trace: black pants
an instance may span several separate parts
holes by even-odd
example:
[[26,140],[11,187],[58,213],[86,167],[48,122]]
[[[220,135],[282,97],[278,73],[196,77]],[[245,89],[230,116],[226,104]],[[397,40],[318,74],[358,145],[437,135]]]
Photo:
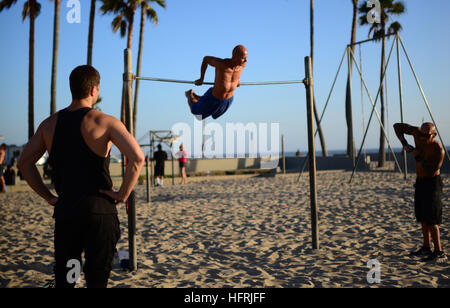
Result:
[[55,222],[54,240],[55,250],[55,275],[57,288],[70,288],[75,286],[75,283],[68,282],[67,276],[70,270],[72,274],[75,268],[72,264],[69,268],[67,264],[69,260],[77,260],[81,266],[81,255],[84,250],[85,259],[83,270],[88,288],[106,288],[111,269],[111,264],[114,256],[115,248],[120,236],[120,228],[119,221],[116,214],[92,214],[86,217],[66,219],[57,218]]

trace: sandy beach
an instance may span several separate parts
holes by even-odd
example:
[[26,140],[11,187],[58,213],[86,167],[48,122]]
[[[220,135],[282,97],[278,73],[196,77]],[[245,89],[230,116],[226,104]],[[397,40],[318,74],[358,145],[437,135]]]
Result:
[[[115,263],[108,287],[148,287],[152,288],[187,287],[219,288],[228,287],[258,288],[263,287],[291,288],[330,287],[450,287],[450,268],[448,264],[424,263],[408,254],[421,246],[421,233],[413,212],[414,173],[405,182],[399,173],[385,172],[359,172],[352,184],[348,184],[351,172],[337,171],[321,171],[317,175],[320,237],[320,250],[312,250],[310,220],[309,182],[307,172],[297,184],[297,174],[277,175],[273,177],[253,175],[225,176],[188,178],[188,185],[172,185],[169,179],[164,187],[155,187],[152,192],[152,203],[146,203],[145,186],[137,186],[137,221],[138,271],[131,273],[125,272]],[[52,278],[53,258],[53,228],[52,209],[22,182],[20,187],[0,196],[0,287],[42,287],[45,281]],[[449,212],[446,207],[449,203],[450,178],[444,173],[444,214],[441,229],[441,239],[444,249],[449,252]],[[123,205],[118,208],[122,232],[118,250],[127,250],[127,218]],[[370,269],[366,263],[375,258],[380,264],[380,283],[369,284],[367,277]],[[77,287],[84,287],[83,279]]]

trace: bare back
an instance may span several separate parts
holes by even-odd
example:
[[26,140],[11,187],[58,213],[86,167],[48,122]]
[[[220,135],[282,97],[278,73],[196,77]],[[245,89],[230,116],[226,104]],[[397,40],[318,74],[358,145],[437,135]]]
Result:
[[[83,119],[80,129],[82,135],[85,142],[94,153],[100,157],[107,157],[112,146],[112,143],[108,131],[108,127],[111,123],[110,122],[113,118],[99,111],[92,109],[94,110],[89,111]],[[50,154],[57,122],[58,114],[54,114],[42,123],[43,135],[46,149]]]

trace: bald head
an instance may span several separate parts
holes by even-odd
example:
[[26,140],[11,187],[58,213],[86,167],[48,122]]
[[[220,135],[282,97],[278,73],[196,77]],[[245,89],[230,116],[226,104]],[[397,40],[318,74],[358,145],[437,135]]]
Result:
[[232,56],[232,60],[235,65],[240,65],[245,66],[245,65],[247,61],[248,52],[246,48],[242,45],[237,45],[233,50]]
[[241,56],[247,53],[248,55],[248,50],[242,45],[237,45],[233,50],[233,56],[237,55]]
[[434,124],[429,122],[425,122],[427,123],[423,123],[420,128],[420,131],[424,134],[436,135],[436,128]]

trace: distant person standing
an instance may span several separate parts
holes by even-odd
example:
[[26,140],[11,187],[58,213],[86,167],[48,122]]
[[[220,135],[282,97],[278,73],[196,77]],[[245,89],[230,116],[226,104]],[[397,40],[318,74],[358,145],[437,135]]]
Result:
[[158,144],[157,148],[159,149],[154,154],[153,160],[155,161],[155,169],[156,185],[159,186],[163,186],[164,174],[165,174],[164,170],[165,162],[168,158],[168,156],[166,152],[162,150],[162,148],[161,144]]
[[[402,144],[405,151],[413,154],[416,165],[416,173],[417,177],[415,185],[415,193],[414,197],[415,205],[415,214],[417,222],[421,223],[423,238],[423,245],[419,250],[411,253],[416,256],[428,256],[422,261],[435,261],[438,263],[444,262],[448,259],[443,251],[440,239],[440,235],[439,226],[442,222],[442,199],[443,184],[440,175],[440,169],[443,163],[444,157],[444,148],[435,138],[437,134],[436,128],[433,123],[425,123],[419,128],[407,124],[395,123],[394,128],[397,136]],[[409,145],[404,136],[405,134],[414,136],[415,148]],[[434,248],[434,252],[431,251],[431,239],[433,240]]]
[[4,143],[0,145],[0,193],[4,193],[6,192],[6,188],[4,176],[4,169],[6,165],[5,162],[6,151],[7,145]]
[[180,172],[182,179],[181,184],[186,184],[186,173],[185,168],[187,160],[188,154],[188,153],[185,149],[184,151],[184,146],[185,145],[181,144],[179,149],[181,150],[176,154],[176,156],[179,162]]

